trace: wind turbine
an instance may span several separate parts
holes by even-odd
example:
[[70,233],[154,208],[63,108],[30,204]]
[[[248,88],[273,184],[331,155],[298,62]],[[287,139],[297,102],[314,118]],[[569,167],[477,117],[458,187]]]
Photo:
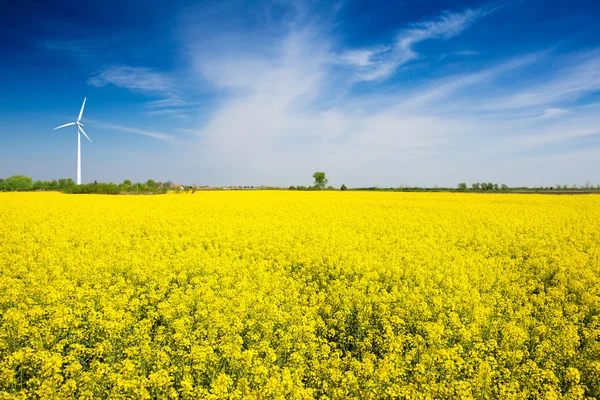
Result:
[[77,121],[65,124],[53,129],[55,130],[69,126],[76,125],[78,129],[78,144],[77,167],[77,184],[80,185],[81,183],[81,133],[91,142],[92,142],[88,136],[83,129],[84,125],[80,122],[83,114],[86,99],[85,97]]

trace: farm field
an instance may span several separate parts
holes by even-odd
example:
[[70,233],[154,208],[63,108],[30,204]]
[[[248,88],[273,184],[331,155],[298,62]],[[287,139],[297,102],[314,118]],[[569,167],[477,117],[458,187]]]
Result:
[[56,193],[0,193],[0,398],[84,398],[335,399],[436,398],[569,399],[600,398],[600,196],[491,195],[473,194],[255,191],[136,196],[67,195]]

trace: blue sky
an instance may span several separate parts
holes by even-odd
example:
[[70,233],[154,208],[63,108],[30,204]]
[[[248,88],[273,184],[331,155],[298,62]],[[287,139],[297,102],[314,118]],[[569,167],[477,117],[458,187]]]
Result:
[[454,186],[459,182],[492,181],[511,185],[600,184],[600,23],[600,3],[593,1],[538,0],[506,1],[441,1],[427,0],[314,2],[310,1],[180,1],[26,2],[0,5],[0,177],[20,173],[39,179],[74,177],[76,171],[77,131],[67,128],[53,132],[52,128],[75,119],[86,95],[85,128],[94,143],[82,143],[83,181],[161,180],[212,185],[310,185],[313,171],[325,170],[332,185],[365,186]]

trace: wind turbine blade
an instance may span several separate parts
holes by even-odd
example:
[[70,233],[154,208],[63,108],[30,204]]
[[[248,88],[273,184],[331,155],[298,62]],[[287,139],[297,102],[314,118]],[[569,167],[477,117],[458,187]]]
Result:
[[87,135],[83,129],[80,126],[78,127],[81,132],[90,142],[92,142],[90,138]]
[[80,112],[77,122],[79,122],[81,120],[84,109],[85,104],[86,100],[86,99],[85,97],[80,111]]
[[69,126],[77,124],[73,122],[69,123],[68,123],[55,128],[54,129],[54,130]]

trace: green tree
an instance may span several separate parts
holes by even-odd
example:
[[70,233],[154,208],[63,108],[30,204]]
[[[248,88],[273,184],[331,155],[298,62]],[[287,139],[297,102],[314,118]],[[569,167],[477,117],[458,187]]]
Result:
[[124,180],[122,184],[125,185],[130,186],[132,184],[131,180],[125,179],[127,180]]
[[4,186],[4,190],[11,191],[27,191],[33,189],[33,181],[31,177],[20,175],[15,175],[8,178],[3,182]]
[[458,190],[462,191],[466,191],[467,189],[467,184],[465,183],[459,183],[457,187],[458,189]]
[[147,186],[152,189],[156,188],[157,186],[156,182],[152,179],[149,179],[146,183]]
[[75,182],[71,179],[73,178],[68,178],[64,179],[59,179],[58,181],[58,185],[60,189],[64,191],[64,190],[72,187],[75,186]]
[[342,184],[340,188],[340,190],[345,191],[347,190],[347,188],[345,184]]
[[500,190],[504,191],[508,191],[509,187],[505,184],[502,184],[500,188]]
[[313,174],[314,182],[314,186],[320,189],[324,189],[328,182],[325,172],[316,172]]
[[472,190],[477,191],[481,190],[480,183],[473,183],[471,186]]

